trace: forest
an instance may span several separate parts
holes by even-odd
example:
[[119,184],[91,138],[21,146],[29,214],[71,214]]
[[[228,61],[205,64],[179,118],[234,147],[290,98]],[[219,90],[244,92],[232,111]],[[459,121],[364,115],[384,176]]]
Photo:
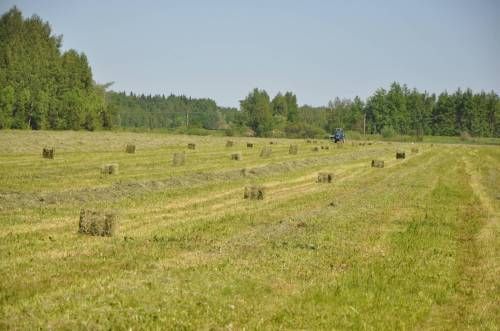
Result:
[[388,89],[380,88],[364,100],[358,97],[351,99],[334,98],[325,106],[298,105],[296,95],[290,91],[279,93],[272,98],[265,90],[254,89],[240,101],[239,109],[218,106],[213,99],[170,95],[149,95],[110,91],[111,84],[99,84],[94,81],[91,68],[84,53],[73,50],[62,51],[62,36],[53,34],[50,24],[35,15],[25,19],[18,8],[14,7],[0,17],[0,129],[93,130],[119,128],[163,129],[194,128],[209,130],[222,130],[229,135],[248,135],[282,137],[305,137],[322,136],[341,126],[347,130],[386,135],[410,135],[414,136],[433,135],[453,136],[464,134],[481,137],[500,137],[500,99],[497,93],[464,89],[436,94],[409,88],[405,85],[395,82],[390,85]]

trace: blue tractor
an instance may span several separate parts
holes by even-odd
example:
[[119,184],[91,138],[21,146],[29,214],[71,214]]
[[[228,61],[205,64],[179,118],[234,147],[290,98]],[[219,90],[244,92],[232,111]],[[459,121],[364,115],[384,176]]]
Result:
[[344,143],[345,141],[345,136],[344,132],[342,128],[336,128],[335,131],[336,132],[332,135],[330,135],[330,139],[334,142],[337,143],[339,142]]

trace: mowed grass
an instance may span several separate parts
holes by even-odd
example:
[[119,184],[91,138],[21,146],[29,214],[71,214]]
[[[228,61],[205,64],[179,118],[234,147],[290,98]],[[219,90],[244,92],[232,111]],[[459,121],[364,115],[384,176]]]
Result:
[[[500,325],[500,282],[499,197],[500,148],[491,146],[409,144],[376,142],[360,146],[358,141],[338,147],[324,140],[315,145],[298,140],[273,139],[277,144],[269,145],[270,139],[179,136],[162,134],[98,132],[32,132],[0,131],[0,144],[4,147],[0,159],[0,329],[325,329],[368,329],[497,330]],[[80,208],[115,211],[119,216],[119,229],[115,237],[105,238],[77,234]],[[251,183],[267,186],[266,197],[261,201],[243,200],[243,188]],[[120,172],[116,175],[102,176],[99,169],[105,163],[119,163]],[[334,172],[332,184],[315,183],[318,171]],[[43,146],[54,146],[57,154],[53,161],[40,158]],[[173,167],[172,153],[186,151],[186,165]],[[263,146],[272,146],[273,152],[269,159],[258,156]],[[386,161],[383,169],[370,168],[372,158]],[[297,156],[288,154],[289,144],[300,144]],[[125,144],[136,144],[136,154],[125,154]],[[406,160],[395,160],[395,151],[406,150]],[[229,159],[232,152],[243,152],[241,162]],[[328,150],[313,151],[313,146],[330,146]],[[225,147],[226,140],[234,140],[235,147]],[[187,150],[187,143],[196,143],[196,150]],[[247,142],[255,143],[253,149],[245,147]],[[411,153],[411,147],[418,147],[419,153]]]

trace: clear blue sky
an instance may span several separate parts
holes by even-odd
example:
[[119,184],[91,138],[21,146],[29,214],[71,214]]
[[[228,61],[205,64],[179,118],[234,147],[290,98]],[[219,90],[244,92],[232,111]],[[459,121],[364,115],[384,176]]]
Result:
[[273,96],[276,92],[290,90],[296,93],[300,104],[323,105],[335,97],[367,97],[378,87],[386,87],[394,80],[432,93],[469,87],[475,90],[500,91],[500,0],[342,1],[236,1],[178,1],[18,0],[0,0],[1,13],[16,5],[27,17],[35,13],[51,23],[54,33],[63,35],[63,49],[73,48],[86,54],[93,69],[94,79],[101,83],[115,81],[112,89],[147,93],[182,94],[195,97],[210,97],[225,106],[236,106],[254,86],[265,89]]

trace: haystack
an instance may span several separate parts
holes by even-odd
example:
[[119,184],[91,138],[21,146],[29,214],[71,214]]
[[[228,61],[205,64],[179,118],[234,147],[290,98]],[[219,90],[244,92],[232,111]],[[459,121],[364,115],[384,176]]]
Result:
[[136,147],[135,145],[131,144],[127,144],[126,147],[125,151],[127,152],[125,153],[131,153],[131,154],[135,153]]
[[384,168],[384,161],[380,160],[372,160],[371,165],[371,167],[382,168]]
[[263,200],[265,195],[265,189],[263,186],[257,185],[252,185],[254,186],[249,186],[245,187],[244,194],[244,199],[259,200]]
[[174,153],[173,156],[173,165],[176,166],[180,166],[185,164],[185,160],[186,158],[185,153],[181,152],[183,153]]
[[320,183],[331,183],[333,179],[333,173],[332,173],[320,172],[322,173],[318,173],[317,182]]
[[55,149],[53,146],[52,148],[44,147],[42,153],[43,158],[52,159],[54,158],[55,154]]
[[403,151],[397,151],[396,154],[396,159],[405,159],[405,152]]
[[86,209],[82,209],[80,213],[79,226],[79,233],[86,234],[94,236],[112,236],[116,232],[117,224],[117,218],[114,213],[106,212],[104,213]]
[[231,156],[231,160],[242,160],[242,155],[239,151],[238,153],[232,153]]
[[264,147],[261,151],[260,156],[263,157],[267,157],[271,156],[272,152],[272,151],[271,147]]
[[119,170],[119,165],[115,163],[111,164],[106,164],[101,167],[101,173],[107,175],[118,174]]
[[416,154],[417,153],[419,152],[419,149],[415,147],[414,146],[411,150],[411,152]]
[[226,147],[233,147],[234,145],[234,141],[232,141],[228,140],[226,143]]
[[193,143],[188,143],[187,148],[188,146],[188,149],[194,150],[196,147],[197,146]]
[[247,143],[247,148],[253,148],[254,146],[254,144],[252,143]]
[[289,154],[293,154],[294,155],[298,154],[298,145],[290,145],[289,148]]

